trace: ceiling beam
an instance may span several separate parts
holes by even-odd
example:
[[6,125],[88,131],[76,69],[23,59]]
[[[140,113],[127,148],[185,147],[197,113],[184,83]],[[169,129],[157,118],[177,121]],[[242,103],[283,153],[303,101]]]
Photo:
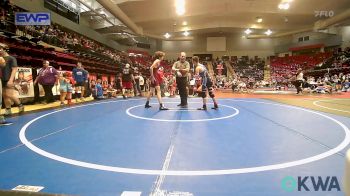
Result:
[[128,2],[140,1],[144,1],[142,0],[113,0],[115,4],[120,4]]
[[146,33],[144,35],[148,37],[160,40],[167,41],[191,41],[195,38],[191,36],[184,37],[186,36],[178,37],[171,37],[167,39],[163,36],[156,35],[144,32]]
[[105,15],[101,14],[97,11],[88,5],[88,4],[81,0],[77,0],[78,2],[82,4],[89,9],[90,9],[90,11],[94,12],[94,13],[102,18],[109,23],[114,26],[115,24],[106,17]]
[[98,2],[115,17],[117,18],[130,29],[135,33],[141,35],[143,35],[143,31],[142,28],[137,26],[124,12],[120,9],[118,5],[114,4],[111,0],[97,0],[97,2]]
[[348,9],[333,17],[329,18],[325,20],[320,20],[314,23],[314,25],[309,27],[293,31],[292,31],[281,33],[276,34],[271,36],[263,35],[252,35],[246,37],[249,39],[270,38],[275,38],[287,36],[292,35],[299,33],[315,31],[322,29],[324,29],[341,22],[349,18],[350,18],[350,9]]

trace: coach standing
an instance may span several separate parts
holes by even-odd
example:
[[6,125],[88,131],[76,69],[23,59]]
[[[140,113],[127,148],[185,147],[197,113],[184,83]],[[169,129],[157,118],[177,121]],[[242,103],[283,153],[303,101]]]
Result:
[[188,106],[187,99],[187,88],[186,90],[187,84],[187,76],[190,69],[190,65],[189,62],[186,61],[186,54],[185,52],[181,52],[180,55],[180,60],[175,62],[172,68],[176,75],[176,81],[179,92],[181,98],[181,102],[178,106],[185,108]]

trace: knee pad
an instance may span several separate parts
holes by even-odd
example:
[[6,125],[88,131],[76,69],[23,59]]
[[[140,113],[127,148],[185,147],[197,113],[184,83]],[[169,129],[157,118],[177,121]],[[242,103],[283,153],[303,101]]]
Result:
[[209,96],[212,98],[216,97],[215,96],[213,92],[213,89],[211,87],[209,90]]
[[209,96],[212,98],[216,97],[215,96],[213,92],[209,92]]
[[203,92],[200,92],[200,96],[203,98],[207,98],[205,97],[207,96],[205,91],[201,91]]

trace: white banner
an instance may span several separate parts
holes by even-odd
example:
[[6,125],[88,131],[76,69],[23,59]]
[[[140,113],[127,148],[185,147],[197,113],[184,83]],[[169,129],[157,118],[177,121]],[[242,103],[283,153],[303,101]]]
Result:
[[32,70],[31,68],[19,67],[18,68],[15,77],[14,83],[15,87],[18,91],[19,95],[19,98],[23,98],[34,97],[34,88],[33,83]]

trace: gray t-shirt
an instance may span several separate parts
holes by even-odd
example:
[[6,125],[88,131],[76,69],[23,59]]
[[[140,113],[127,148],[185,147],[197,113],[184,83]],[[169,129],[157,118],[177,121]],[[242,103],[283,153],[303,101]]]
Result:
[[[189,72],[190,66],[190,65],[188,61],[186,61],[183,63],[180,61],[176,61],[173,65],[172,69],[174,70],[175,69],[187,69]],[[183,77],[187,77],[187,74],[183,75],[181,76]]]
[[8,82],[7,81],[10,79],[12,71],[12,68],[17,67],[17,62],[16,58],[15,58],[11,56],[5,56],[7,57],[2,57],[4,58],[6,62],[6,66],[2,68],[1,69],[2,76],[1,77],[2,81]]

